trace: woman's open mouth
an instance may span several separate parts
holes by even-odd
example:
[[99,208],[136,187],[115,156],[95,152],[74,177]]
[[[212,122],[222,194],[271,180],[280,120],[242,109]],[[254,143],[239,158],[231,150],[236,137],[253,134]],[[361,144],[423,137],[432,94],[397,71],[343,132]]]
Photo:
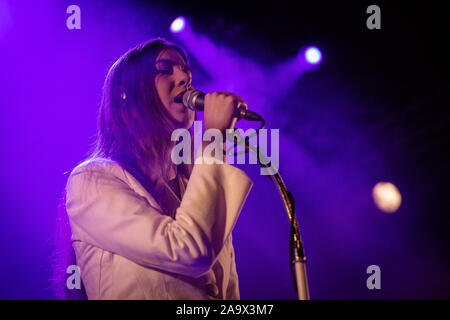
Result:
[[183,96],[186,91],[183,91],[177,95],[174,99],[174,102],[179,103],[183,103]]

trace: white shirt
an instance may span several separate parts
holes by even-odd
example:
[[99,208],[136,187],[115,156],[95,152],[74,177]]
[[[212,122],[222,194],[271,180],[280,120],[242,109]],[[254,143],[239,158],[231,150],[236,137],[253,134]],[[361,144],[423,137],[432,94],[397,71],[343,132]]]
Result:
[[72,239],[83,282],[89,299],[239,299],[239,288],[231,233],[253,183],[243,171],[228,164],[195,164],[189,180],[185,180],[186,190],[181,189],[182,199],[176,211],[175,219],[163,213],[155,199],[132,175],[113,160],[100,158],[80,164],[71,172],[66,188],[66,206],[72,230]]

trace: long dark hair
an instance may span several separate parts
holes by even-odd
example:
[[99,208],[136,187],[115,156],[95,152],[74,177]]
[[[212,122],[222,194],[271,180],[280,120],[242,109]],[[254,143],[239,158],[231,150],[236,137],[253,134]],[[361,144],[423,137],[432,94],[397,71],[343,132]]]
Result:
[[[97,139],[87,159],[104,158],[113,159],[135,176],[138,181],[151,193],[153,185],[149,179],[149,168],[156,167],[162,170],[162,179],[168,181],[169,177],[164,164],[170,161],[171,135],[175,128],[168,112],[164,107],[160,99],[155,86],[156,69],[155,64],[156,58],[163,50],[171,48],[178,51],[188,65],[187,55],[182,48],[163,39],[158,38],[144,42],[129,50],[118,59],[109,70],[104,83],[101,104],[98,115],[98,126]],[[57,230],[55,237],[55,250],[52,258],[53,272],[51,283],[55,297],[59,299],[86,299],[86,291],[82,290],[68,290],[66,284],[66,268],[70,265],[76,265],[75,253],[72,246],[70,225],[65,206],[65,195],[58,209]],[[179,174],[189,177],[192,167],[188,165],[181,165]]]
[[[125,165],[130,166],[134,169],[145,169],[149,163],[157,165],[161,168],[170,160],[169,148],[172,146],[170,138],[174,128],[169,116],[160,99],[155,86],[155,78],[156,72],[155,61],[159,53],[165,49],[172,48],[179,52],[187,64],[187,56],[183,49],[162,39],[157,39],[143,43],[131,49],[116,61],[109,71],[104,84],[102,101],[98,121],[98,139],[94,150],[91,155],[92,158],[99,157],[113,158]],[[167,178],[167,172],[164,172],[164,177]]]

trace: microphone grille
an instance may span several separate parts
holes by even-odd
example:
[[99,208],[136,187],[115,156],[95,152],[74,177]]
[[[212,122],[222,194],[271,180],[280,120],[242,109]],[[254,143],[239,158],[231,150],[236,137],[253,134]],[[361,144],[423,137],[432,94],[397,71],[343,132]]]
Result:
[[190,109],[195,110],[195,101],[196,97],[202,92],[195,90],[189,90],[185,92],[183,96],[183,104]]

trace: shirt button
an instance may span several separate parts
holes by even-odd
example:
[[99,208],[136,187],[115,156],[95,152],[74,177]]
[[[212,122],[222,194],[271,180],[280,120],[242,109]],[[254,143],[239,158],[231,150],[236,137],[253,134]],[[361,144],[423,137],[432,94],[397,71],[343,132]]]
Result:
[[219,294],[219,289],[217,285],[213,283],[209,283],[211,284],[207,284],[206,287],[207,290],[209,295],[213,297],[217,297]]

